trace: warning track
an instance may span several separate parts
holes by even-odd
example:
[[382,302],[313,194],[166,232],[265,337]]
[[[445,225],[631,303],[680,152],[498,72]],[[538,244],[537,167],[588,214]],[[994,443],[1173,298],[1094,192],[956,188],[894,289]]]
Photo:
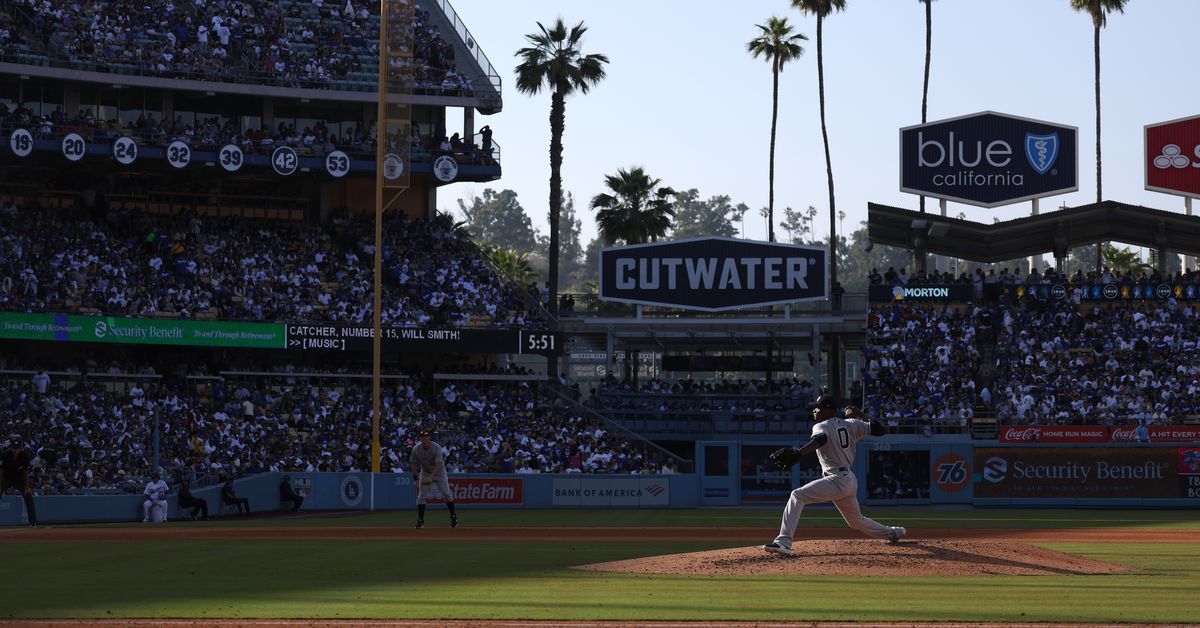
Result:
[[[501,540],[524,541],[706,541],[740,543],[763,543],[773,538],[774,530],[762,528],[631,527],[552,527],[430,528],[422,529],[343,526],[312,528],[280,527],[174,527],[169,524],[146,524],[142,526],[103,528],[78,526],[0,529],[0,545],[16,543],[191,541],[490,541]],[[1060,542],[1135,543],[1198,543],[1200,536],[1195,530],[1151,530],[1059,529],[1051,530],[910,528],[907,539],[924,540],[950,540],[963,539],[1051,543]],[[866,538],[858,532],[843,528],[800,529],[797,540],[853,540]]]

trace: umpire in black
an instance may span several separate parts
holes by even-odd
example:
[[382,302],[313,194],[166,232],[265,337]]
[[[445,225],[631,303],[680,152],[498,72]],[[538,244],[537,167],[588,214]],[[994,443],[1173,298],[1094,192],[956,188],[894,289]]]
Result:
[[13,435],[10,439],[8,445],[0,459],[0,498],[11,489],[16,490],[23,498],[29,522],[32,527],[37,527],[37,518],[30,475],[32,464],[32,457],[23,447],[18,436]]

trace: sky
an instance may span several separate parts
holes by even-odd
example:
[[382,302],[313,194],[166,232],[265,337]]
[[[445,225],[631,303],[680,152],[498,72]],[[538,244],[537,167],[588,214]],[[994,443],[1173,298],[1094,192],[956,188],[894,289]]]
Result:
[[[828,237],[828,198],[818,108],[815,19],[801,14],[786,0],[607,0],[600,2],[533,0],[452,0],[456,10],[503,78],[503,112],[476,118],[476,127],[489,123],[502,150],[503,178],[488,185],[465,183],[442,189],[438,206],[444,210],[487,187],[514,189],[538,229],[547,232],[550,97],[544,92],[531,98],[513,87],[514,52],[525,44],[523,35],[556,18],[588,24],[583,52],[609,55],[608,78],[589,93],[567,100],[563,174],[565,191],[574,192],[586,242],[597,232],[586,201],[601,190],[604,175],[637,164],[675,189],[697,188],[703,197],[725,194],[756,209],[767,205],[771,88],[770,65],[746,54],[746,44],[771,15],[785,16],[809,39],[804,56],[782,72],[776,163],[776,220],[781,222],[783,208],[815,206],[822,212],[815,235]],[[1090,17],[1071,10],[1069,0],[939,0],[933,3],[933,38],[928,117],[930,121],[990,110],[1079,127],[1080,191],[1042,200],[1042,211],[1095,200],[1093,33]],[[916,209],[918,197],[898,191],[898,128],[919,123],[924,59],[924,5],[915,0],[849,0],[847,10],[827,18],[824,25],[826,103],[838,209],[844,211],[847,231],[866,219],[868,201]],[[1102,35],[1104,198],[1182,212],[1184,199],[1145,190],[1141,157],[1145,124],[1200,114],[1200,79],[1195,63],[1200,0],[1131,0],[1124,14],[1113,15]],[[990,210],[951,202],[948,214],[988,223],[1029,214],[1029,202]],[[766,240],[766,224],[754,210],[746,216],[744,237]]]

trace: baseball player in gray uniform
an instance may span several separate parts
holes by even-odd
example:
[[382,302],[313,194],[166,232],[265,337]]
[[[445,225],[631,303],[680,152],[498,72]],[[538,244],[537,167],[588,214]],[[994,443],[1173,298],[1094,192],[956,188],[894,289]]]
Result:
[[429,431],[423,430],[419,432],[420,442],[413,447],[410,458],[414,482],[417,490],[417,500],[418,520],[415,527],[419,529],[424,527],[424,519],[427,498],[435,487],[446,501],[450,515],[451,527],[455,529],[458,525],[452,493],[448,484],[448,479],[445,467],[442,447],[431,440]]
[[871,536],[895,542],[906,535],[906,529],[898,526],[886,526],[862,515],[857,498],[858,480],[852,471],[857,443],[867,436],[881,436],[886,434],[886,427],[879,423],[873,423],[855,406],[847,406],[844,411],[845,418],[837,416],[837,402],[830,394],[822,394],[812,406],[815,425],[809,442],[799,449],[784,448],[772,453],[770,458],[787,470],[804,456],[815,451],[823,472],[823,477],[794,490],[785,508],[779,533],[774,541],[761,547],[767,552],[791,557],[794,533],[805,505],[819,503],[833,502],[849,526]]

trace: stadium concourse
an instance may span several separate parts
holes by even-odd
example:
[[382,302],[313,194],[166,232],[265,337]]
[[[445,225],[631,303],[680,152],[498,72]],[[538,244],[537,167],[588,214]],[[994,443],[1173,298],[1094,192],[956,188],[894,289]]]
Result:
[[[1146,289],[1166,283],[1179,286],[1200,285],[1200,272],[1184,272],[1163,278],[1155,273],[1077,273],[1065,281],[1050,271],[1022,276],[1017,268],[928,279],[889,269],[886,278],[873,271],[872,283],[919,285],[974,284],[970,302],[926,304],[901,302],[871,304],[867,347],[864,351],[866,406],[872,414],[889,419],[927,417],[943,423],[960,423],[977,415],[993,417],[1009,423],[1057,423],[1080,420],[1109,426],[1131,420],[1146,424],[1167,423],[1200,415],[1200,306],[1173,298],[1104,302],[1084,301],[1086,290],[1097,284]],[[1066,286],[1062,298],[1052,298],[1033,288],[1053,284]]]

